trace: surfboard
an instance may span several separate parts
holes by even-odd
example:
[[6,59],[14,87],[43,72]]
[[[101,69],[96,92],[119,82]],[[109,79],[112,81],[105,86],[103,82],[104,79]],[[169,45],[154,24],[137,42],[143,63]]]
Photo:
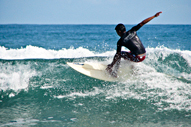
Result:
[[130,70],[129,72],[130,69],[126,67],[125,69],[119,68],[118,72],[118,76],[117,78],[110,75],[106,70],[107,66],[106,64],[90,62],[78,63],[73,63],[67,62],[67,66],[68,65],[75,70],[87,76],[97,79],[107,81],[116,81],[120,80],[124,78],[128,78],[130,73],[129,74]]

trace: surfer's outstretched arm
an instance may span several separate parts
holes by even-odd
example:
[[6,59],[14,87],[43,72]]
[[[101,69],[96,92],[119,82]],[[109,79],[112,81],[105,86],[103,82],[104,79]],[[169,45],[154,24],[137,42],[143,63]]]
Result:
[[161,12],[163,11],[159,12],[152,16],[144,20],[140,23],[139,23],[142,27],[144,25],[150,21],[154,18],[159,16],[161,14],[159,13],[163,13]]

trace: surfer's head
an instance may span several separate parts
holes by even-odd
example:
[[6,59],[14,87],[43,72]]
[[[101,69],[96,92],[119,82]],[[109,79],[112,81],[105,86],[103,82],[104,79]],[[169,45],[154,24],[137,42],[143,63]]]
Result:
[[126,32],[126,29],[124,25],[120,23],[121,24],[118,24],[115,28],[116,31],[119,36],[122,36],[122,33]]

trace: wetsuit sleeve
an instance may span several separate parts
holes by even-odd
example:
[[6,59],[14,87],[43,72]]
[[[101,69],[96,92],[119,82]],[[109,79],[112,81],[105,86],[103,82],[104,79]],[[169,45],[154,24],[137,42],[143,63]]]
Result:
[[130,31],[138,31],[142,26],[139,24],[137,25],[133,27],[132,27]]

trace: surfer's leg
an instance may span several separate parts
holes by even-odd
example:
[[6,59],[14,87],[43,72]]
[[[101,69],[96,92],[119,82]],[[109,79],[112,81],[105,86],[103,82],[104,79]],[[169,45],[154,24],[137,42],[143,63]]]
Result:
[[132,57],[133,57],[131,53],[129,52],[121,51],[121,57],[126,60],[132,61]]
[[118,59],[118,60],[115,65],[112,72],[111,73],[112,76],[117,78],[117,75],[120,64],[121,59]]

